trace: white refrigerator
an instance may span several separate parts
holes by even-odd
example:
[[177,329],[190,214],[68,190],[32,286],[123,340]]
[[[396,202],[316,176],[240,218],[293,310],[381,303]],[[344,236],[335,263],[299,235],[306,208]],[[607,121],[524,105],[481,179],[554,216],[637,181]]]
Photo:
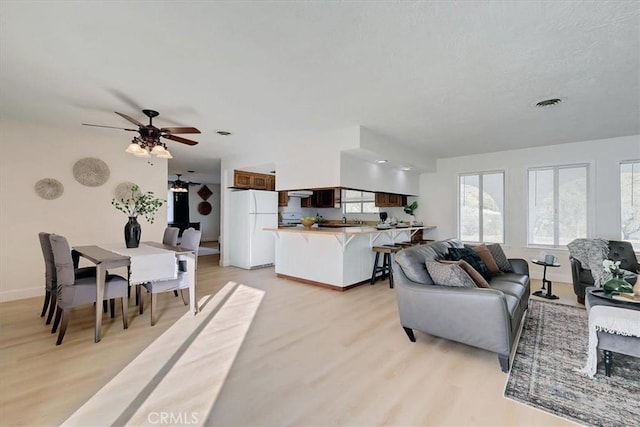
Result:
[[278,193],[273,191],[249,190],[240,190],[230,192],[230,239],[228,240],[230,265],[246,269],[260,268],[273,265],[275,261],[275,241],[274,234],[270,231],[265,231],[264,228],[278,228]]

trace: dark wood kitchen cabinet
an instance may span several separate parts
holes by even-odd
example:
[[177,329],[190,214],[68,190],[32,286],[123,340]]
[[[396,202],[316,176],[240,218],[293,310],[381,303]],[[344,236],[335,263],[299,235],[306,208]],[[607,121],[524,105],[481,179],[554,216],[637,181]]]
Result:
[[386,193],[375,193],[375,207],[404,207],[407,203],[407,197],[403,195],[398,194]]
[[280,207],[284,207],[288,206],[289,199],[288,192],[286,191],[281,191],[279,192],[278,193],[278,206]]
[[301,199],[301,207],[330,208],[341,208],[341,190],[337,188],[328,189],[314,190],[313,195],[307,198]]
[[238,188],[255,189],[260,190],[275,191],[275,176],[273,175],[236,170],[234,172],[234,187]]

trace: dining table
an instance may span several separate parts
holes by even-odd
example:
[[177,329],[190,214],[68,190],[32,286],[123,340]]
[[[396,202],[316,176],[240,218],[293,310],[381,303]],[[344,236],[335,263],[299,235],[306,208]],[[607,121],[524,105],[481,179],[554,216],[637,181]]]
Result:
[[[156,280],[168,280],[177,278],[177,261],[183,261],[188,279],[189,287],[189,311],[194,315],[199,311],[196,302],[196,268],[197,264],[195,251],[156,242],[142,242],[138,248],[127,248],[122,244],[104,244],[77,246],[72,248],[74,253],[96,265],[96,301],[102,301],[104,297],[104,290],[108,269],[127,267],[127,277],[130,286]],[[102,304],[96,304],[95,321],[95,343],[101,341],[102,311]],[[128,297],[125,296],[124,304],[125,310],[128,306]],[[147,268],[154,263],[159,268]],[[167,271],[173,271],[172,276],[167,275]],[[162,264],[157,264],[158,259]]]

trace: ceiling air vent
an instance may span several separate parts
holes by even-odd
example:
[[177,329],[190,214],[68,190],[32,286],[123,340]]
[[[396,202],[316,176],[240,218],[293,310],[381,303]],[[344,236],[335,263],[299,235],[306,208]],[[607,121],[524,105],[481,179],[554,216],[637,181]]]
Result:
[[558,104],[562,102],[562,99],[558,98],[551,98],[553,99],[548,99],[540,101],[536,103],[536,106],[541,108],[553,106]]

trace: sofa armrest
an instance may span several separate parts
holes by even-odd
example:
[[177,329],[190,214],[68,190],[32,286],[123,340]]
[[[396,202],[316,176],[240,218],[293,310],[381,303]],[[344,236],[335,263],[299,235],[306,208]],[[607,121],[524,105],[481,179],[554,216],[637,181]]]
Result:
[[509,258],[508,260],[510,263],[514,271],[514,273],[521,274],[529,276],[529,266],[526,260],[518,258]]

